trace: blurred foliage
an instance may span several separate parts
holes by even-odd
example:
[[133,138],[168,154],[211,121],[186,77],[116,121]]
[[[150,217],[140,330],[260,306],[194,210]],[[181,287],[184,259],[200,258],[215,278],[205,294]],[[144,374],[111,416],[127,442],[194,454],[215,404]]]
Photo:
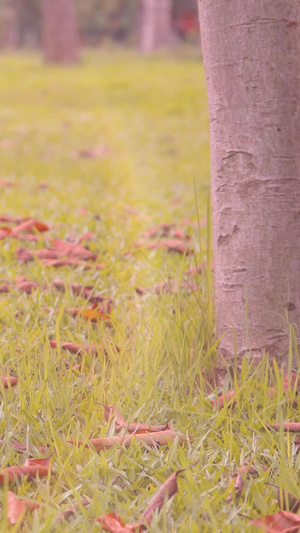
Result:
[[[79,27],[83,43],[90,45],[96,45],[104,41],[117,41],[131,44],[135,43],[140,17],[140,0],[74,0],[77,8]],[[8,23],[14,15],[18,33],[17,44],[21,46],[39,46],[41,41],[41,12],[42,0],[0,0],[0,46],[5,45]],[[181,38],[189,40],[197,39],[197,0],[173,0],[174,9],[173,13],[174,25]]]

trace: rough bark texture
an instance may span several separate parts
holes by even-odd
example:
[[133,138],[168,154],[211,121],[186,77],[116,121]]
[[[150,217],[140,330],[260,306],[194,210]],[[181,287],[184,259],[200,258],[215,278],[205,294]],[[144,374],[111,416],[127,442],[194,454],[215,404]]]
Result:
[[159,48],[167,47],[175,43],[176,40],[172,22],[172,0],[141,0],[140,29],[140,47],[142,51],[147,53]]
[[79,59],[79,37],[75,12],[74,4],[73,0],[44,0],[43,5],[43,38],[44,54],[46,62],[66,64],[75,64]]
[[300,312],[300,0],[225,0],[199,0],[199,9],[203,54],[206,74],[210,117],[212,187],[215,267],[215,301],[218,337],[224,335],[221,345],[221,351],[228,361],[233,361],[235,348],[239,361],[245,353],[259,357],[264,350],[279,361],[288,361],[285,357],[289,342],[289,320],[294,326],[299,339]]

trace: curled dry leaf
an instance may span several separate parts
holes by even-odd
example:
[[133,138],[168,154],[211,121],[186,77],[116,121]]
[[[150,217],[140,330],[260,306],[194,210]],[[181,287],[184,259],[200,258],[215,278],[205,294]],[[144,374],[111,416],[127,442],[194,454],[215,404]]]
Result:
[[12,376],[1,376],[1,378],[4,388],[6,389],[10,387],[16,386],[18,384],[18,380],[16,377]]
[[[88,353],[96,354],[98,351],[102,351],[103,350],[103,346],[99,344],[95,345],[96,344],[91,345],[84,343],[85,344],[80,344],[69,342],[61,342],[60,344],[61,348],[75,354],[84,351]],[[57,341],[53,340],[50,341],[50,346],[53,348],[57,348]]]
[[135,423],[130,423],[126,421],[118,410],[116,406],[104,406],[105,412],[105,418],[108,423],[110,419],[112,424],[115,420],[115,429],[117,433],[124,429],[129,433],[142,432],[154,432],[165,431],[171,429],[170,424],[160,425],[154,425]]
[[211,405],[214,407],[223,408],[225,404],[229,406],[234,406],[232,405],[236,404],[236,398],[235,396],[236,394],[234,390],[230,392],[217,398],[210,401]]
[[256,526],[260,528],[264,531],[268,533],[297,533],[300,528],[300,516],[297,514],[285,511],[278,511],[277,513],[269,515],[263,516],[256,520],[252,520],[252,523]]
[[[290,390],[294,390],[295,388],[298,392],[300,389],[300,379],[298,374],[292,373],[290,375],[286,375],[283,380],[283,392],[285,393],[289,391]],[[276,387],[273,387],[268,390],[268,394],[271,395],[275,394],[276,390]]]
[[[9,441],[9,443],[14,447],[12,448],[16,449],[19,453],[28,452],[33,455],[38,450],[43,454],[47,453],[49,447],[45,446],[39,446],[41,445],[33,446],[29,446],[29,449],[27,445],[27,444],[20,443],[16,441]],[[5,439],[0,439],[0,446],[1,446],[7,442]]]
[[185,244],[185,243],[178,239],[171,239],[169,240],[163,240],[154,242],[150,241],[142,241],[135,243],[135,247],[143,247],[150,250],[165,249],[169,252],[176,252],[182,254],[189,255],[193,253],[193,250]]
[[7,517],[10,525],[15,525],[20,519],[20,518],[25,516],[28,511],[32,512],[40,507],[40,504],[37,502],[33,502],[29,500],[24,499],[24,500],[19,499],[13,492],[9,491],[7,498]]
[[146,445],[150,447],[155,447],[158,445],[167,445],[178,437],[179,442],[182,443],[186,442],[186,439],[172,430],[161,431],[149,433],[149,432],[133,434],[129,434],[120,436],[105,437],[97,439],[90,439],[86,444],[82,441],[76,442],[72,440],[67,442],[80,446],[84,445],[88,448],[91,444],[97,451],[105,450],[117,445],[123,446],[127,448],[134,442]]
[[148,506],[141,516],[140,521],[143,523],[150,524],[152,520],[154,512],[161,509],[166,499],[169,499],[178,492],[178,488],[177,479],[178,475],[186,469],[181,469],[171,475],[163,484],[154,496],[150,502]]
[[[300,423],[294,422],[287,422],[282,425],[283,429],[283,431],[287,432],[287,431],[295,433],[300,433]],[[282,424],[277,423],[270,426],[268,424],[268,427],[270,427],[276,430],[276,431],[280,431],[281,425]]]
[[79,506],[88,506],[90,503],[90,501],[86,499],[83,499],[79,502],[77,502],[73,504],[68,507],[63,511],[56,515],[56,520],[61,523],[66,520],[68,520],[71,516],[75,515],[78,510]]
[[41,459],[26,459],[24,466],[13,466],[5,468],[0,471],[0,485],[4,485],[6,480],[11,484],[15,479],[20,480],[25,477],[29,480],[48,476],[49,471],[51,471],[50,464],[51,455],[47,458]]
[[278,504],[281,510],[288,511],[293,513],[297,513],[300,509],[300,500],[297,498],[292,496],[291,494],[277,486],[277,496]]
[[79,259],[85,261],[91,260],[92,261],[96,261],[99,253],[93,253],[88,249],[84,247],[80,244],[72,243],[60,240],[61,239],[55,239],[51,241],[53,247],[57,252],[60,257],[67,257],[75,259]]
[[194,292],[198,290],[197,284],[192,282],[185,281],[177,282],[174,280],[170,280],[167,282],[163,282],[149,287],[143,288],[136,288],[136,293],[142,296],[150,292],[155,292],[158,296],[162,293],[170,294],[171,293],[176,294],[180,290],[184,290]]
[[125,525],[121,518],[118,514],[114,513],[108,513],[104,515],[100,515],[97,519],[98,524],[99,523],[103,531],[107,531],[111,533],[119,533],[138,532],[144,529],[140,524],[127,524]]
[[41,232],[39,233],[45,232],[49,230],[49,227],[45,224],[34,219],[30,219],[14,227],[12,231],[12,235],[15,236],[24,233],[28,234],[29,233],[33,233],[34,231]]
[[[230,485],[234,479],[234,486],[233,491],[234,495],[238,498],[241,494],[243,490],[244,486],[244,480],[246,477],[253,476],[251,477],[258,475],[259,473],[256,468],[251,465],[246,464],[241,467],[240,467],[235,475],[230,477],[229,484]],[[231,502],[233,498],[233,494],[231,493],[228,497],[226,501],[227,503]],[[268,468],[264,466],[262,466],[263,471],[268,469]]]
[[71,258],[67,258],[63,259],[44,259],[40,261],[46,266],[51,266],[55,268],[58,268],[64,266],[84,266],[84,270],[96,269],[97,270],[101,270],[106,267],[105,266],[104,264],[94,264],[92,265],[84,261]]
[[72,284],[68,285],[63,281],[58,279],[54,279],[52,283],[56,289],[64,293],[68,287],[72,290],[73,294],[80,296],[84,298],[92,303],[102,303],[106,302],[112,305],[112,299],[100,294],[93,294],[94,286],[86,286],[78,284]]

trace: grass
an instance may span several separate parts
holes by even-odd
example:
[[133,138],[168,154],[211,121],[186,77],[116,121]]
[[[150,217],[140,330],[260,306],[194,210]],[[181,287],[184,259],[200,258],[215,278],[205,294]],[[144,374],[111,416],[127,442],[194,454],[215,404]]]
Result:
[[[22,463],[24,459],[12,447],[11,440],[55,448],[53,459],[54,475],[36,482],[16,482],[12,488],[18,495],[42,502],[41,509],[25,519],[24,532],[77,531],[84,532],[101,531],[94,519],[105,512],[117,512],[127,521],[136,521],[154,493],[174,470],[187,468],[179,477],[179,492],[152,520],[151,532],[248,532],[251,523],[242,514],[253,518],[278,510],[274,488],[265,483],[270,480],[300,498],[298,485],[299,463],[292,437],[270,430],[266,424],[297,419],[299,404],[294,391],[284,396],[280,371],[264,361],[256,373],[244,367],[240,376],[227,389],[239,387],[236,405],[231,409],[214,409],[209,401],[217,391],[208,394],[202,370],[217,354],[212,305],[212,275],[209,267],[196,277],[198,292],[139,296],[135,290],[168,280],[185,278],[185,270],[211,258],[210,221],[197,229],[199,220],[207,219],[209,184],[209,132],[203,66],[198,56],[155,56],[146,59],[129,52],[103,50],[88,54],[80,66],[70,69],[44,66],[38,56],[1,56],[1,179],[16,182],[19,187],[2,189],[1,214],[33,217],[50,225],[49,236],[65,239],[91,230],[95,236],[89,245],[106,265],[104,271],[65,268],[46,268],[38,261],[20,265],[15,256],[20,242],[9,239],[1,242],[1,278],[12,280],[20,276],[49,285],[54,278],[95,286],[95,292],[113,297],[112,329],[67,315],[65,308],[88,305],[80,296],[38,289],[29,296],[16,290],[0,296],[1,339],[0,358],[1,375],[13,374],[20,380],[17,387],[2,391],[0,433],[4,439],[0,467]],[[106,435],[109,431],[102,405],[116,404],[127,420],[156,424],[171,422],[174,429],[193,439],[183,447],[176,441],[167,448],[150,449],[135,445],[123,451],[118,447],[98,454],[92,449],[72,447],[66,440],[85,440]],[[184,219],[189,219],[187,227],[195,252],[193,258],[133,247],[143,231],[160,222],[174,222],[179,226]],[[258,477],[246,480],[242,497],[227,504],[229,476],[248,460],[258,469]],[[104,344],[107,353],[80,356],[49,348],[49,339]],[[57,512],[87,496],[92,505],[81,508],[72,521],[59,525],[55,519]],[[93,148],[101,143],[110,152],[107,157],[92,159],[73,157],[77,150]],[[18,530],[8,525],[6,517],[6,487],[1,489],[2,511],[1,532]],[[36,244],[24,243],[30,249],[43,248],[47,234]],[[276,397],[267,395],[269,383],[276,384]],[[83,367],[81,373],[70,368],[80,361]],[[56,312],[45,314],[43,306],[54,308]],[[71,363],[66,371],[64,357]],[[273,468],[265,473],[263,465]]]

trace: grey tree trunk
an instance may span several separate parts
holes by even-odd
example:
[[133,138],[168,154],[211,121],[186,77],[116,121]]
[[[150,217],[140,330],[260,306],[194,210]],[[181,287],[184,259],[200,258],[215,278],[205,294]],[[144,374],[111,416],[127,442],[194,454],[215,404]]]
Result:
[[289,322],[293,324],[299,340],[300,313],[300,0],[226,0],[199,0],[200,25],[209,104],[211,145],[211,161],[215,272],[215,302],[218,337],[224,336],[220,345],[222,353],[230,363],[234,358],[235,350],[239,361],[245,354],[260,357],[264,350],[279,361],[285,361],[289,342]]
[[172,10],[173,4],[172,0],[141,0],[140,19],[140,48],[143,52],[147,53],[159,48],[167,47],[174,44],[176,40],[175,34],[172,22]]
[[79,37],[74,4],[73,0],[44,0],[43,5],[43,44],[45,61],[54,63],[67,64],[67,65],[76,63],[79,59]]

